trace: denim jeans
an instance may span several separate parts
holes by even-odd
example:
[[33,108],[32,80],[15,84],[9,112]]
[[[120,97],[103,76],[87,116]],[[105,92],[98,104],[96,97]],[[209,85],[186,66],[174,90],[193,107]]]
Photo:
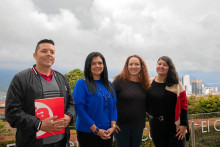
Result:
[[141,127],[136,127],[129,125],[118,125],[120,129],[119,133],[114,132],[114,137],[116,142],[116,146],[119,147],[140,147],[141,141],[142,141],[143,129],[145,128]]

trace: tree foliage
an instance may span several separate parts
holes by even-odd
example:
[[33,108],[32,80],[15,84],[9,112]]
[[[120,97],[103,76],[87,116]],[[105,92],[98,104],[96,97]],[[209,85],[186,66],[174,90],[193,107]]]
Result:
[[220,112],[220,96],[218,95],[211,95],[213,94],[209,95],[208,97],[204,97],[202,96],[198,98],[197,97],[193,95],[188,98],[189,110],[189,114],[203,113],[216,112]]
[[195,95],[191,95],[188,99],[188,113],[191,114],[195,114],[197,111],[197,106],[196,105],[198,101],[196,96]]
[[[68,81],[70,86],[71,92],[73,92],[73,90],[77,81],[78,80],[82,78],[83,78],[83,72],[79,69],[75,69],[73,70],[72,70],[69,72],[65,74],[65,78],[66,77]],[[75,121],[71,124],[69,125],[71,126],[70,129],[74,129],[75,127]]]
[[0,121],[0,136],[4,136],[5,133],[11,133],[11,129],[7,129],[4,122],[1,120]]
[[219,112],[220,110],[220,98],[219,96],[209,95],[208,98],[201,97],[198,102],[198,112],[201,113],[215,112]]
[[65,74],[65,76],[68,80],[71,90],[72,92],[78,79],[84,78],[83,77],[83,72],[79,69],[75,69],[73,70],[72,70],[69,72]]

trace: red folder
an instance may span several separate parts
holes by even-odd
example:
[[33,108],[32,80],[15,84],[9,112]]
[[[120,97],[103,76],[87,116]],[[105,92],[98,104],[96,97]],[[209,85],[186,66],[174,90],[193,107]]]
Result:
[[[36,116],[41,120],[43,120],[49,117],[55,116],[59,116],[58,117],[57,119],[65,117],[64,116],[64,97],[56,97],[58,98],[54,98],[36,99],[35,102],[35,116]],[[48,137],[53,135],[50,133],[39,130],[39,131],[36,132],[36,138],[38,139]],[[52,131],[55,135],[64,133],[65,131],[65,129],[60,130],[62,131]],[[55,118],[54,120],[56,120]]]

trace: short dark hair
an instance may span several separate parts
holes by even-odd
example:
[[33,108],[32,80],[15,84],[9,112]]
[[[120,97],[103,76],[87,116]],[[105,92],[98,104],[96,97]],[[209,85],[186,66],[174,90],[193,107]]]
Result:
[[101,74],[101,78],[100,76],[101,80],[100,78],[101,81],[111,93],[114,98],[114,93],[112,87],[109,82],[108,77],[108,72],[106,62],[104,57],[101,53],[97,52],[91,52],[87,57],[85,62],[84,71],[84,75],[88,88],[90,92],[95,94],[96,93],[95,88],[96,90],[96,86],[94,82],[93,76],[91,72],[91,64],[93,57],[98,57],[98,56],[102,59],[104,67],[103,72]]
[[39,47],[40,44],[44,43],[48,43],[54,45],[55,45],[54,41],[50,39],[42,39],[44,40],[40,40],[37,44],[36,49],[35,47],[35,52],[36,54]]
[[170,87],[171,86],[175,84],[178,84],[179,80],[178,74],[175,68],[175,66],[172,61],[170,57],[166,56],[163,56],[159,58],[157,62],[160,60],[164,60],[167,64],[169,67],[169,69],[165,80],[165,84]]

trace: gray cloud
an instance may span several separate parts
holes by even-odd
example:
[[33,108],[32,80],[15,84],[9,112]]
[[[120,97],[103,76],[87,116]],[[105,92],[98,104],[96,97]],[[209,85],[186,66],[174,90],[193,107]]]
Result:
[[41,39],[46,38],[50,38],[54,40],[56,45],[56,61],[54,68],[68,71],[77,68],[83,69],[85,58],[92,51],[100,51],[106,58],[109,70],[113,71],[122,69],[127,56],[134,54],[139,54],[144,58],[150,71],[154,71],[157,59],[163,55],[171,56],[178,70],[220,71],[219,66],[220,66],[219,49],[220,45],[219,41],[220,35],[220,11],[219,9],[220,1],[216,0],[209,1],[205,0],[179,1],[171,0],[167,1],[161,0],[157,1],[151,0],[113,0],[109,1],[97,0],[85,0],[81,1],[75,0],[67,0],[63,1],[55,0],[24,0],[20,1],[6,0],[2,0],[0,7],[0,34],[0,68],[22,68],[30,66],[35,63],[32,55],[37,42]]

